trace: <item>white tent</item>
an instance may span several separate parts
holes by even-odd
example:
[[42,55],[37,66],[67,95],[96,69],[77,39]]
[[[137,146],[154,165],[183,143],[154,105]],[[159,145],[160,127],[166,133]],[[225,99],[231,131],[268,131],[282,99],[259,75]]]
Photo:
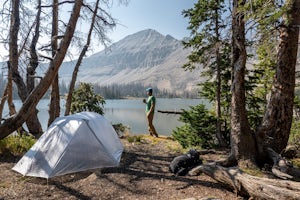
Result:
[[72,115],[58,118],[51,124],[47,130],[24,156],[19,161],[12,169],[26,176],[31,176],[47,178],[92,169],[117,166],[119,164],[123,150],[123,147],[114,129],[108,120],[96,113],[90,112],[83,112]]

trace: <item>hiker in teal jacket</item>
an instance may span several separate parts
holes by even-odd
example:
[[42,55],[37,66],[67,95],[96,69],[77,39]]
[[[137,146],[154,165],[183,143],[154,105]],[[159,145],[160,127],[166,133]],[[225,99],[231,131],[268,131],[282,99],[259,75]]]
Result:
[[148,95],[148,99],[146,101],[144,98],[143,102],[146,103],[146,114],[148,122],[148,129],[151,136],[158,137],[158,135],[153,124],[153,120],[155,108],[156,99],[152,94],[153,91],[152,88],[149,88],[146,90]]

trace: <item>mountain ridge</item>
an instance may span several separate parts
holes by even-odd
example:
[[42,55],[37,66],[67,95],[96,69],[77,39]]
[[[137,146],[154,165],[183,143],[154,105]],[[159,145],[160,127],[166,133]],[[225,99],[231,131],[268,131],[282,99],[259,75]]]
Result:
[[[121,84],[121,85],[134,83],[148,86],[149,85],[155,86],[159,89],[177,93],[190,92],[195,89],[200,81],[199,72],[200,68],[194,72],[190,72],[186,71],[182,68],[183,64],[187,62],[187,57],[190,53],[190,49],[184,49],[181,42],[170,35],[165,36],[153,29],[146,29],[130,35],[126,36],[122,39],[114,43],[107,49],[96,53],[83,59],[78,75],[77,80],[81,82],[88,82],[101,85]],[[61,79],[67,82],[70,81],[72,74],[72,69],[74,68],[76,61],[63,63],[59,72]]]

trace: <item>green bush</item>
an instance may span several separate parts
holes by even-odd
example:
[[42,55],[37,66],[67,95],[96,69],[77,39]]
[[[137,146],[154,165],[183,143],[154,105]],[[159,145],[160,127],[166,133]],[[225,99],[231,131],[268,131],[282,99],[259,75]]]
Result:
[[34,138],[34,137],[27,135],[17,135],[15,136],[9,136],[1,140],[0,141],[0,154],[10,154],[15,156],[22,155],[28,151],[36,141]]
[[210,114],[208,110],[206,109],[204,105],[200,104],[200,105],[190,107],[190,110],[184,110],[179,119],[179,120],[185,124],[181,127],[177,127],[176,130],[173,130],[172,135],[182,146],[184,148],[200,146],[202,148],[209,148],[214,146],[215,144],[216,118]]
[[88,111],[95,112],[102,115],[104,114],[103,109],[104,103],[105,105],[105,100],[101,95],[95,94],[94,90],[92,85],[87,83],[80,83],[79,87],[73,93],[72,98],[71,109],[71,113],[76,113],[84,111]]
[[112,125],[119,137],[123,137],[124,135],[128,134],[130,128],[129,127],[122,124],[123,123],[118,123],[116,124],[112,124]]

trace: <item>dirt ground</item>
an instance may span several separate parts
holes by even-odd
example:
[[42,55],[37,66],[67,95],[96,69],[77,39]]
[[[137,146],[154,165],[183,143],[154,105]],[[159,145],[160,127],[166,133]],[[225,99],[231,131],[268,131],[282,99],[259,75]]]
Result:
[[[197,176],[185,176],[177,177],[170,173],[168,169],[170,163],[174,157],[182,153],[174,151],[174,142],[166,138],[151,139],[146,137],[141,143],[130,143],[125,139],[121,139],[124,146],[124,151],[119,167],[101,169],[65,175],[47,180],[42,178],[24,177],[11,169],[19,158],[7,157],[0,157],[0,200],[17,199],[64,199],[69,200],[73,199],[114,200],[121,199],[128,200],[157,200],[161,199],[170,200],[214,200],[218,199],[225,200],[239,200],[244,199],[233,193],[233,192],[204,174]],[[225,152],[215,154],[209,154],[201,156],[204,160],[217,159]]]

